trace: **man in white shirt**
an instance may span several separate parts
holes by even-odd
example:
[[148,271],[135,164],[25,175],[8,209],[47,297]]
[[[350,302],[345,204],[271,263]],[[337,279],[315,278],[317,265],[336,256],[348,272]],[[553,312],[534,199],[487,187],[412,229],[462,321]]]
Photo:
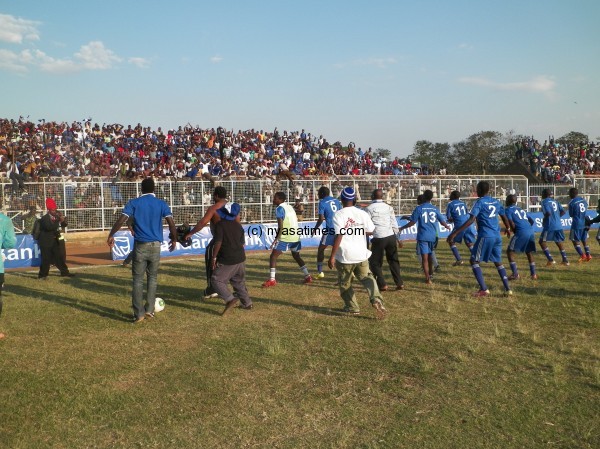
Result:
[[331,270],[335,266],[337,270],[341,296],[345,305],[344,312],[354,315],[358,315],[360,311],[352,285],[353,276],[357,278],[368,291],[370,302],[375,309],[378,318],[383,319],[387,311],[383,305],[383,299],[373,276],[369,270],[369,264],[368,260],[371,254],[367,247],[366,236],[374,231],[375,227],[371,219],[367,213],[355,207],[356,193],[352,187],[345,187],[341,195],[342,209],[337,211],[334,216],[334,229],[336,235],[328,265]]
[[400,268],[398,256],[396,235],[398,232],[398,227],[395,214],[393,208],[389,205],[383,202],[383,190],[377,189],[372,192],[372,202],[366,209],[375,227],[371,241],[371,249],[372,253],[369,259],[369,263],[370,269],[376,279],[378,287],[380,291],[387,291],[388,287],[385,280],[382,269],[383,258],[384,252],[396,286],[396,290],[402,290],[404,285],[400,272]]

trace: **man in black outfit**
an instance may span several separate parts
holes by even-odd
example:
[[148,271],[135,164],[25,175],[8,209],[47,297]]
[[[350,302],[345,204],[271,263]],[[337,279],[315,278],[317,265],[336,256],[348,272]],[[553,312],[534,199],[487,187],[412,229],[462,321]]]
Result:
[[370,216],[375,228],[371,242],[371,248],[372,254],[369,259],[369,267],[377,282],[380,291],[387,291],[388,287],[385,280],[382,269],[384,252],[397,290],[403,290],[404,284],[401,275],[397,248],[398,242],[396,236],[398,232],[398,227],[395,214],[393,208],[383,201],[383,190],[377,189],[372,192],[372,202],[365,210]]
[[[241,300],[240,308],[248,310],[252,309],[253,305],[248,293],[245,282],[245,235],[242,227],[237,219],[241,207],[236,203],[227,203],[216,212],[221,219],[214,227],[214,250],[211,262],[213,270],[211,280],[211,284],[214,290],[225,302],[224,315]],[[228,282],[232,285],[235,295],[230,292],[227,286]]]
[[41,254],[41,263],[37,279],[46,280],[49,273],[50,266],[53,264],[59,269],[61,276],[70,277],[76,276],[70,272],[66,264],[66,251],[61,250],[61,243],[59,239],[64,238],[59,229],[64,224],[66,224],[65,217],[57,209],[56,202],[51,198],[46,198],[46,207],[48,211],[40,220],[40,235],[38,240],[38,244]]
[[[209,223],[211,232],[214,236],[215,227],[221,219],[217,211],[227,203],[227,192],[225,188],[221,186],[217,186],[214,190],[213,196],[214,204],[209,207],[202,218],[198,222],[189,232],[184,239],[187,240],[191,239],[194,234],[198,232]],[[207,286],[203,294],[204,299],[214,298],[218,296],[211,284],[212,274],[212,260],[214,256],[214,237],[205,248],[205,263]],[[237,221],[240,221],[238,217]]]

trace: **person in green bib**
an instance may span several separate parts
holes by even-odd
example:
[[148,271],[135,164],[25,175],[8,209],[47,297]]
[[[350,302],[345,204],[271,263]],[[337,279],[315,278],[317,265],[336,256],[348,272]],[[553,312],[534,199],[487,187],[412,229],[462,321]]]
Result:
[[270,257],[270,278],[261,285],[264,287],[271,287],[276,285],[276,269],[277,259],[281,254],[289,249],[294,259],[298,264],[304,276],[303,283],[307,284],[312,282],[312,278],[300,254],[301,247],[300,236],[297,217],[293,207],[286,202],[286,196],[284,192],[275,192],[273,199],[273,204],[276,208],[275,213],[278,225],[277,235],[270,247],[272,251]]

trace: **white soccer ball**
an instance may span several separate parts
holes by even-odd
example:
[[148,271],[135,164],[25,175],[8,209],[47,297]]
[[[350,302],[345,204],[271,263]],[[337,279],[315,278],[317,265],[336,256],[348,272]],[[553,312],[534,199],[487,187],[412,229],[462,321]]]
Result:
[[155,300],[155,307],[154,311],[156,312],[160,312],[164,310],[165,306],[165,301],[161,298],[157,297]]

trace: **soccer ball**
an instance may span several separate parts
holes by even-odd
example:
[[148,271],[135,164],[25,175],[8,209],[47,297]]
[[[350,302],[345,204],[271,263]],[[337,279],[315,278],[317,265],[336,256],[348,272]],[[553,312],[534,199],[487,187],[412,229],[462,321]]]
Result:
[[165,301],[161,298],[157,297],[155,300],[155,307],[154,311],[156,312],[160,312],[164,310],[165,306]]

